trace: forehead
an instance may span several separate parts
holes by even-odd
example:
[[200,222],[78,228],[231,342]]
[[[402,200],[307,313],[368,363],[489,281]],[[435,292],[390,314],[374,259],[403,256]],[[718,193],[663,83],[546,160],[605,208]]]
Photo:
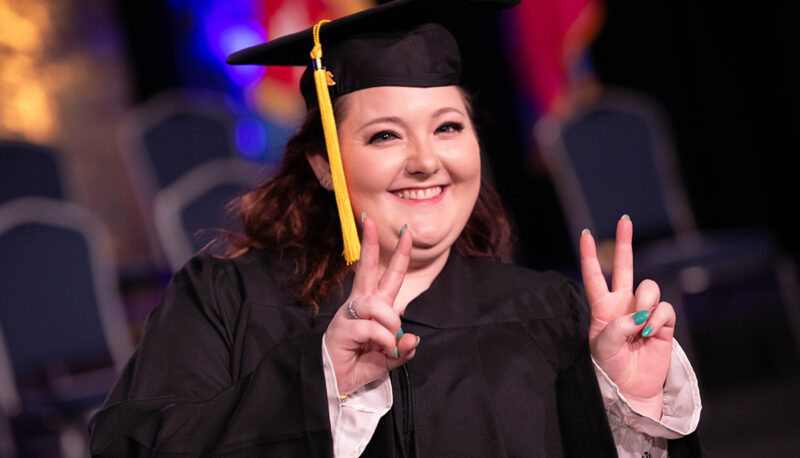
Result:
[[452,108],[466,116],[467,111],[464,99],[460,90],[457,86],[445,86],[426,88],[391,86],[383,86],[359,90],[341,97],[341,114],[340,123],[349,120],[362,120],[377,117],[391,116],[396,117],[431,115],[445,108]]

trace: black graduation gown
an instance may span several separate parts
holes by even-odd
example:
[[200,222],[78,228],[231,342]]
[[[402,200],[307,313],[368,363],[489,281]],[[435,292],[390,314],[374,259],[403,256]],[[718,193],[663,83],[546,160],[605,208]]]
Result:
[[[102,409],[91,419],[91,454],[98,456],[333,456],[320,341],[333,313],[348,295],[352,279],[315,316],[297,304],[285,286],[288,272],[273,256],[253,250],[240,258],[226,260],[203,256],[195,258],[173,277],[162,301],[149,317],[144,336]],[[580,290],[556,273],[540,273],[483,259],[465,259],[454,253],[430,288],[407,306],[402,329],[422,337],[415,359],[390,373],[394,397],[393,409],[382,418],[363,456],[617,456],[587,347],[588,310]]]

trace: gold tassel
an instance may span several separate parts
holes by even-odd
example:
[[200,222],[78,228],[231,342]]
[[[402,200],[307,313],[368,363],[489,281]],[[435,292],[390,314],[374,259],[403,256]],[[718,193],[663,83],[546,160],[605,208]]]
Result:
[[321,66],[322,49],[319,38],[319,28],[329,20],[322,20],[313,27],[314,46],[310,54],[313,62],[315,84],[317,93],[324,134],[333,181],[334,190],[340,221],[343,238],[344,249],[343,254],[347,264],[351,264],[359,259],[360,251],[360,243],[347,188],[339,146],[336,125],[328,89],[328,85],[334,85],[333,75]]

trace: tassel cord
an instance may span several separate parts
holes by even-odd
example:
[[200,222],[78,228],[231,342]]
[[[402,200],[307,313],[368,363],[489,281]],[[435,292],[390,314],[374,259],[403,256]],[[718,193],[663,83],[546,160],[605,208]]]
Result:
[[321,65],[322,49],[319,37],[319,30],[321,25],[329,21],[323,20],[313,27],[314,47],[310,53],[314,67],[314,78],[328,156],[333,182],[334,191],[343,237],[343,254],[348,265],[358,260],[360,253],[360,243],[345,178],[338,140],[338,136],[328,86],[335,84],[332,75]]

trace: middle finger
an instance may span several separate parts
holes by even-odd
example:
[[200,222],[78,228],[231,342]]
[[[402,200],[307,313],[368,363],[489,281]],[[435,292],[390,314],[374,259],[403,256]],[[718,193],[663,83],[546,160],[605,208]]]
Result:
[[409,229],[404,229],[401,234],[397,245],[390,259],[386,270],[381,277],[378,283],[378,295],[389,304],[393,304],[396,297],[402,285],[409,261],[412,244],[412,236]]
[[632,291],[634,278],[633,271],[632,236],[633,228],[631,220],[626,214],[622,216],[617,225],[615,249],[613,265],[612,282],[612,290],[615,291],[621,290]]

